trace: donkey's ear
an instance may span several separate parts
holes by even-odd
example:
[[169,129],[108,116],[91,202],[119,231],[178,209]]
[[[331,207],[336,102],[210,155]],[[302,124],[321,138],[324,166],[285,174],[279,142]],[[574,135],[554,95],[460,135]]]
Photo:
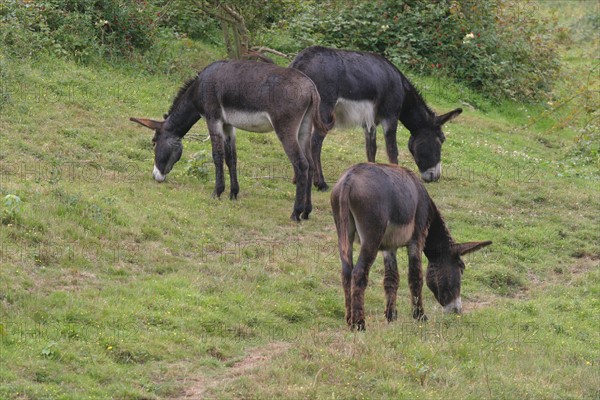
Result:
[[443,115],[437,116],[436,115],[435,122],[438,126],[440,126],[451,120],[455,118],[463,112],[462,108],[458,108]]
[[464,255],[481,249],[482,248],[492,244],[492,241],[483,241],[481,242],[470,242],[458,244],[455,245],[455,249],[460,255]]
[[130,120],[146,127],[153,130],[156,130],[161,128],[164,122],[148,119],[131,117]]

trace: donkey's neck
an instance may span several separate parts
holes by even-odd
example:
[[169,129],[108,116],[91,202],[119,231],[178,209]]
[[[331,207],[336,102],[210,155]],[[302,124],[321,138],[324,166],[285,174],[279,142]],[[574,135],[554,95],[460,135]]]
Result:
[[433,122],[435,115],[431,109],[426,104],[418,90],[404,77],[405,96],[400,113],[399,119],[406,128],[412,133],[420,128],[430,126]]
[[435,260],[442,257],[446,257],[450,254],[452,246],[454,242],[449,232],[443,219],[434,203],[431,201],[430,218],[430,223],[428,233],[425,241],[424,252],[428,260]]
[[197,83],[197,78],[186,83],[175,98],[165,121],[167,130],[182,138],[202,116],[194,104],[193,98],[195,94]]

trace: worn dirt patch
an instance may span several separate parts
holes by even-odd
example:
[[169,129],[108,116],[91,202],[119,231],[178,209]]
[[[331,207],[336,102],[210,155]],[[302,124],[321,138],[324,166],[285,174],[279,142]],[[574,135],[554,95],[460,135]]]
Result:
[[260,367],[284,352],[290,347],[290,343],[278,342],[274,342],[262,347],[253,349],[243,358],[229,367],[225,373],[214,376],[200,375],[187,380],[188,387],[182,395],[170,398],[173,400],[193,400],[207,399],[208,393],[211,389],[227,383]]

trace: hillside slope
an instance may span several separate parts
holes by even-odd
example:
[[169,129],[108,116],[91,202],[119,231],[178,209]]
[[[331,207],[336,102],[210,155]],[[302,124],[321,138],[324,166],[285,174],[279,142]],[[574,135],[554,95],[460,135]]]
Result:
[[[315,193],[312,218],[298,225],[288,220],[294,193],[290,166],[274,134],[238,133],[241,192],[237,202],[212,200],[213,170],[204,122],[198,123],[184,141],[184,155],[164,184],[153,182],[151,134],[128,120],[130,116],[159,118],[166,110],[182,81],[104,65],[86,67],[62,60],[42,57],[37,61],[2,60],[2,96],[0,100],[0,246],[0,358],[0,397],[8,399],[154,399],[202,396],[222,398],[435,398],[597,398],[599,394],[600,291],[598,158],[585,158],[577,141],[582,126],[564,110],[507,103],[494,105],[441,79],[414,77],[430,105],[440,113],[462,104],[466,111],[445,129],[448,138],[443,148],[444,175],[440,182],[426,185],[457,240],[493,240],[495,245],[468,258],[463,287],[464,316],[443,316],[431,293],[425,289],[425,307],[431,320],[423,326],[410,319],[407,284],[402,279],[399,294],[399,321],[388,326],[383,317],[382,262],[379,257],[373,267],[366,302],[368,332],[358,334],[346,331],[335,230],[329,207],[329,193]],[[324,143],[323,162],[326,178],[332,184],[344,169],[365,159],[361,130],[334,130]],[[403,128],[398,137],[402,165],[417,170],[407,150],[408,132]],[[406,256],[399,254],[399,264],[405,268]],[[377,160],[386,162],[381,145]]]

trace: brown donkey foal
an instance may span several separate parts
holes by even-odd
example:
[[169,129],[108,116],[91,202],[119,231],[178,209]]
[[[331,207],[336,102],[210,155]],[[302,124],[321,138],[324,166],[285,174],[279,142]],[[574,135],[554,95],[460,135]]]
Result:
[[[427,285],[446,312],[461,312],[462,305],[460,295],[461,279],[465,266],[460,256],[490,245],[491,241],[455,244],[438,210],[418,177],[410,170],[393,165],[362,163],[354,166],[345,171],[334,187],[331,196],[331,204],[337,231],[340,256],[342,264],[342,281],[345,295],[346,321],[352,329],[365,330],[364,294],[368,281],[369,270],[380,250],[384,252],[384,287],[386,295],[385,317],[390,321],[397,319],[396,300],[399,279],[396,257],[397,247],[407,247],[409,263],[408,276],[414,319],[426,320],[422,302],[423,275],[421,265],[421,253],[424,252],[429,262],[426,277]],[[352,246],[356,232],[361,246],[357,264],[353,265]]]

